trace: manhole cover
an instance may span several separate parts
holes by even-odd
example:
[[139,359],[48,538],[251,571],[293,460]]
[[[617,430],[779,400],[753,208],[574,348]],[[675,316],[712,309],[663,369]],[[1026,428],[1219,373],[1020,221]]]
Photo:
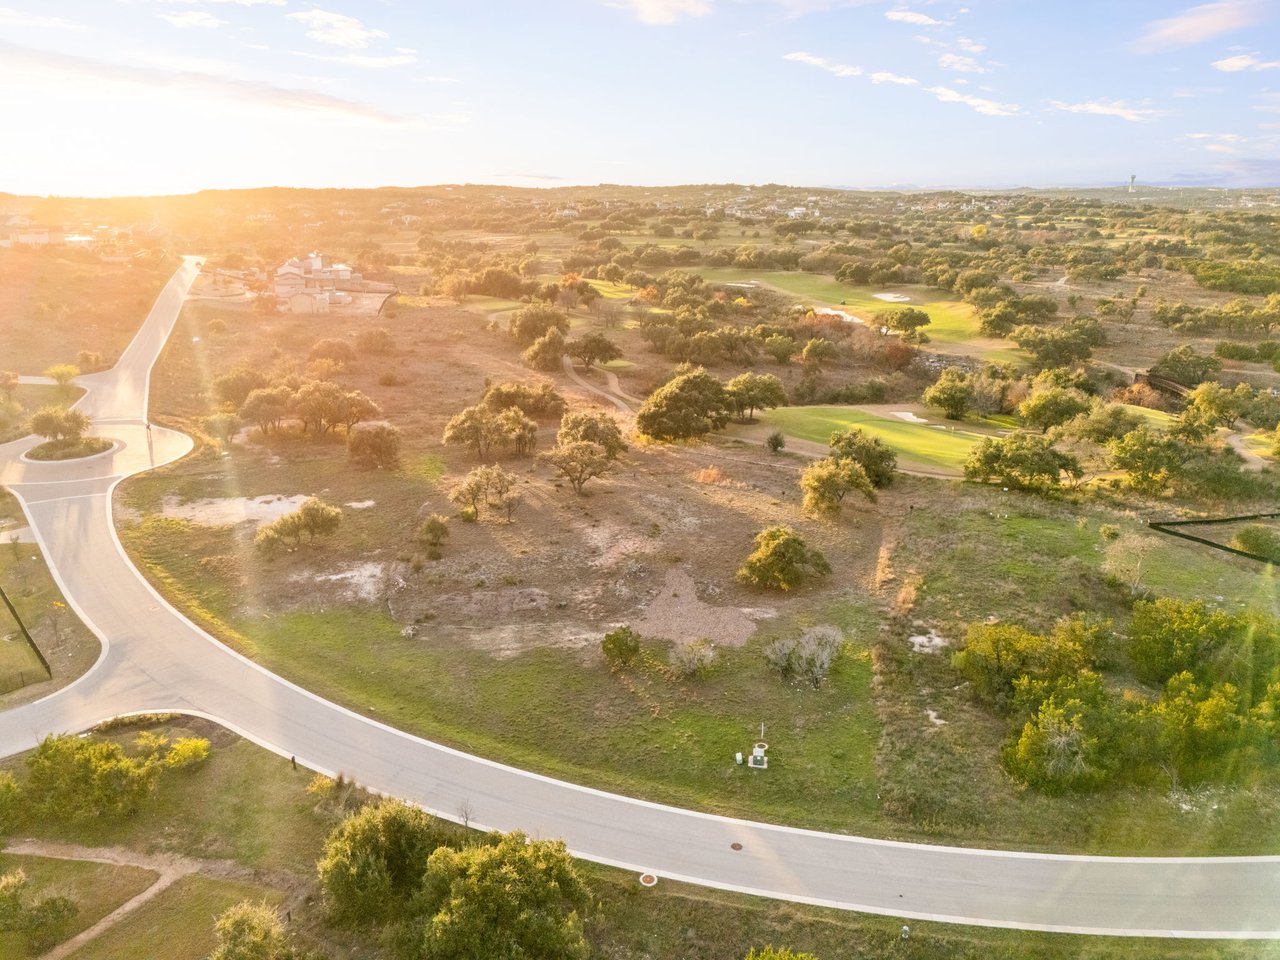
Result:
[[653,887],[657,882],[657,877],[652,874],[647,873],[640,875],[639,880],[643,887]]

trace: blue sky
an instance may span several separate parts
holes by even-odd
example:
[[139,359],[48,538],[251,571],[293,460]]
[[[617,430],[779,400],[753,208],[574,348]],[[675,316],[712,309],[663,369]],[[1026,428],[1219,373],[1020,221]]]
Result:
[[1280,183],[1280,0],[1222,0],[1198,5],[1147,0],[916,0],[361,0],[0,0],[0,191],[97,195],[182,192],[208,187],[413,185],[448,181],[520,184],[746,182],[848,187],[1082,185],[1128,181],[1236,186]]

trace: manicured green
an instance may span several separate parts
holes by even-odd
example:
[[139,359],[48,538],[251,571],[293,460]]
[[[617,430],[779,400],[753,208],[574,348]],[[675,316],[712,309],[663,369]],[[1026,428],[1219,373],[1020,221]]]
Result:
[[[986,360],[1019,364],[1026,362],[1026,354],[1011,343],[982,337],[976,312],[971,306],[955,299],[947,292],[919,285],[902,285],[885,288],[857,287],[841,283],[829,275],[790,271],[756,271],[734,268],[693,268],[709,282],[745,283],[753,280],[803,299],[816,305],[842,309],[872,325],[876,313],[907,304],[923,310],[930,315],[931,323],[923,329],[935,346],[948,348],[945,352],[954,352],[963,347],[964,351]],[[896,303],[878,299],[874,293],[903,293],[912,299],[907,303]]]
[[970,450],[984,435],[968,431],[881,417],[847,406],[802,406],[778,408],[758,414],[758,419],[769,427],[781,430],[784,434],[818,443],[826,443],[832,432],[857,427],[881,439],[898,453],[902,461],[959,472]]

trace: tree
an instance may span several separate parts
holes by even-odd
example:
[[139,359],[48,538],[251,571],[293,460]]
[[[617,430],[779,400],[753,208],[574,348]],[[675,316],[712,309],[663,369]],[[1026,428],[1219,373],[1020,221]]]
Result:
[[1211,355],[1202,355],[1189,345],[1183,345],[1169,351],[1156,361],[1148,370],[1148,376],[1170,380],[1187,387],[1194,387],[1208,378],[1210,374],[1221,369],[1221,360]]
[[588,442],[599,446],[609,460],[615,460],[628,449],[617,421],[608,413],[601,411],[586,411],[567,414],[563,417],[557,434],[557,445],[565,445],[576,442]]
[[1065,326],[1057,329],[1047,329],[1032,325],[1021,325],[1010,332],[1010,338],[1019,346],[1028,351],[1039,366],[1048,368],[1068,366],[1088,359],[1092,352],[1091,334],[1083,329]]
[[541,381],[535,385],[521,382],[494,383],[486,388],[481,401],[483,406],[495,411],[515,407],[528,416],[537,419],[560,417],[566,408],[564,397],[549,382]]
[[602,446],[588,441],[571,441],[567,443],[559,443],[552,450],[542,454],[541,458],[555,468],[557,472],[569,482],[576,493],[582,495],[584,484],[589,480],[603,475],[611,469],[613,461]]
[[291,540],[294,546],[298,546],[305,535],[311,543],[318,537],[332,536],[341,525],[342,513],[340,508],[329,505],[314,497],[308,499],[295,511],[283,515],[260,528],[255,538],[255,544],[261,547],[271,547],[286,539]]
[[786,390],[779,378],[771,374],[758,374],[747,372],[732,378],[725,386],[725,391],[732,407],[741,421],[745,423],[753,422],[755,410],[776,408],[787,404]]
[[345,925],[368,925],[391,920],[403,913],[421,887],[429,856],[451,837],[442,824],[420,810],[397,801],[367,804],[346,817],[325,841],[323,854],[317,864],[317,871],[326,906],[334,922]]
[[1182,474],[1191,454],[1189,448],[1181,441],[1166,434],[1157,433],[1144,424],[1109,444],[1111,467],[1126,472],[1126,482],[1133,489],[1143,493],[1156,494],[1167,488],[1168,484]]
[[37,411],[29,420],[29,428],[32,433],[54,440],[79,441],[91,424],[90,418],[81,411],[53,406],[46,406]]
[[312,380],[303,384],[294,396],[292,403],[293,411],[303,423],[304,432],[314,432],[318,436],[329,433],[339,422],[344,410],[345,393],[339,386],[329,381]]
[[7,401],[12,399],[20,383],[20,377],[16,372],[4,370],[0,370],[0,392]]
[[232,906],[219,915],[214,924],[217,946],[210,955],[210,960],[288,960],[292,956],[282,924],[276,910],[264,902],[256,903],[246,900]]
[[381,416],[381,408],[370,398],[358,389],[344,392],[339,399],[333,415],[335,421],[345,426],[348,432],[356,425],[364,421],[374,419]]
[[636,426],[641,433],[658,440],[673,440],[699,437],[714,429],[722,428],[729,420],[731,408],[730,400],[721,382],[700,367],[673,379],[650,395],[637,413]]
[[279,431],[284,420],[288,417],[293,406],[293,392],[287,385],[265,388],[256,388],[249,393],[239,408],[239,416],[243,419],[256,424],[261,432],[266,435],[273,431]]
[[1211,654],[1227,646],[1241,629],[1241,622],[1228,614],[1210,609],[1201,601],[1183,601],[1171,598],[1159,598],[1153,601],[1141,600],[1134,604],[1129,630],[1129,654],[1138,675],[1149,682],[1164,683],[1176,674],[1186,671],[1196,674],[1203,671]]
[[791,527],[777,526],[763,529],[755,538],[755,548],[736,574],[738,581],[750,586],[788,591],[799,586],[811,577],[828,575],[831,571],[830,565],[821,552],[815,548],[810,548]]
[[597,363],[605,363],[622,357],[622,351],[613,341],[601,334],[595,333],[587,333],[582,337],[568,342],[565,347],[565,353],[581,361],[585,367],[589,367]]
[[428,960],[584,960],[588,954],[581,917],[591,904],[590,890],[578,876],[563,841],[532,840],[518,832],[500,836],[496,841],[459,848],[439,847],[429,856],[421,891],[415,896],[411,908],[413,916],[401,938],[410,957]]
[[871,435],[856,426],[843,431],[834,431],[829,438],[830,458],[839,461],[852,461],[860,466],[873,487],[879,489],[889,486],[894,479],[896,468],[896,452],[879,438]]
[[985,482],[995,480],[1003,485],[1019,489],[1044,491],[1059,486],[1064,475],[1076,481],[1083,476],[1083,469],[1075,457],[1055,449],[1049,439],[1042,435],[1015,433],[1004,437],[988,437],[979,442],[970,452],[964,466],[964,479]]
[[478,458],[483,459],[487,456],[492,446],[500,437],[495,414],[490,408],[480,405],[466,408],[449,420],[443,433],[442,442],[446,445],[466,446],[472,450]]
[[358,465],[383,469],[392,469],[398,466],[401,443],[401,433],[398,428],[384,421],[357,424],[348,431],[347,443],[349,460]]
[[568,318],[563,312],[548,304],[535,303],[516,311],[512,316],[509,329],[512,336],[521,346],[527,347],[545,336],[550,330],[557,330],[563,335],[569,332],[570,326]]
[[507,502],[516,481],[515,476],[500,467],[494,466],[481,466],[472,470],[459,482],[450,489],[448,496],[451,501],[470,511],[473,519],[479,516],[479,507],[482,502],[508,511],[508,519],[510,519],[510,510],[514,508],[515,502]]
[[522,352],[521,359],[526,365],[536,370],[551,371],[559,369],[566,351],[566,343],[563,332],[553,327]]
[[761,344],[763,350],[779,364],[786,364],[796,352],[797,345],[794,339],[778,334],[774,334],[767,337]]
[[623,626],[605,634],[601,644],[602,653],[609,662],[621,666],[626,666],[639,654],[641,646],[641,636],[629,626]]
[[506,449],[510,449],[518,456],[530,456],[536,447],[538,428],[537,423],[521,411],[518,407],[512,406],[501,411],[493,420],[496,443]]
[[818,366],[825,362],[835,360],[838,354],[835,344],[824,338],[813,338],[807,341],[800,354],[802,363]]
[[875,489],[861,465],[850,459],[825,458],[813,462],[803,470],[800,480],[803,496],[803,509],[808,514],[838,514],[845,495],[853,491],[861,492],[868,500],[875,502]]
[[882,312],[878,318],[881,325],[902,334],[904,340],[911,342],[921,338],[920,330],[931,323],[931,319],[928,313],[918,308],[912,307],[903,307]]
[[81,372],[79,368],[71,364],[55,364],[45,370],[44,375],[54,380],[57,385],[65,391],[76,377],[80,376]]
[[243,405],[248,395],[254,390],[268,386],[268,379],[261,371],[251,368],[241,368],[215,378],[212,385],[212,392],[217,400],[237,408]]
[[974,396],[974,391],[968,377],[956,367],[947,367],[942,372],[937,381],[922,393],[922,400],[925,404],[940,408],[947,419],[960,420],[972,403]]
[[1088,399],[1075,390],[1059,388],[1050,388],[1035,392],[1018,406],[1018,413],[1028,426],[1047,432],[1050,427],[1061,425],[1088,411],[1090,406]]

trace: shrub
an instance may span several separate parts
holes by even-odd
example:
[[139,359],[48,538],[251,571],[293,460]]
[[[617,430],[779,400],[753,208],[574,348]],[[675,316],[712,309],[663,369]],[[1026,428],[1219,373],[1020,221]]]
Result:
[[689,643],[676,643],[670,654],[669,661],[672,669],[676,676],[682,679],[702,678],[709,671],[715,656],[714,646],[709,640],[702,639]]
[[776,640],[765,649],[765,657],[770,666],[789,678],[793,677],[806,680],[816,689],[828,674],[843,642],[843,637],[839,630],[830,626],[819,626],[806,629],[798,636],[787,637]]
[[179,738],[169,748],[164,760],[166,766],[171,769],[186,769],[203,764],[208,758],[210,754],[210,742],[203,738]]
[[357,336],[356,347],[360,352],[374,354],[390,354],[395,348],[395,344],[390,332],[386,329],[381,327],[363,331]]
[[765,441],[766,448],[772,453],[776,454],[783,450],[785,446],[785,437],[781,430],[776,430],[769,434]]
[[360,466],[388,469],[398,467],[401,444],[401,432],[397,427],[384,421],[371,421],[354,425],[348,433],[347,444],[349,461]]
[[606,660],[613,664],[624,666],[628,664],[639,654],[641,645],[641,636],[629,626],[623,626],[606,634],[601,643],[601,648]]
[[356,362],[356,351],[347,341],[336,338],[318,340],[312,347],[308,356],[308,360],[330,360],[342,366]]
[[1280,534],[1269,528],[1259,525],[1249,525],[1240,529],[1233,538],[1230,545],[1236,549],[1262,557],[1274,563],[1280,563]]
[[808,546],[794,530],[788,527],[776,526],[761,531],[755,538],[755,549],[737,572],[737,579],[746,585],[787,591],[800,585],[811,577],[828,575],[832,569],[821,552]]

